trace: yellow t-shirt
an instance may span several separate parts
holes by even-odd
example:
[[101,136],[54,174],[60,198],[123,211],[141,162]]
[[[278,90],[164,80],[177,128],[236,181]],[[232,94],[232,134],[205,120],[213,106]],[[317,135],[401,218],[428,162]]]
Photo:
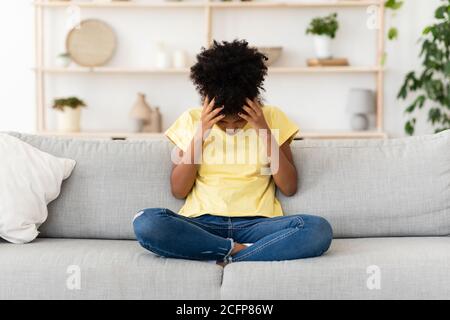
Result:
[[[236,134],[228,134],[215,124],[204,143],[202,157],[195,183],[179,213],[184,216],[195,217],[208,213],[213,215],[239,217],[246,216],[257,216],[274,217],[284,215],[281,206],[275,195],[276,186],[271,175],[267,174],[269,167],[265,145],[248,122],[245,127]],[[200,123],[202,108],[191,108],[186,111],[165,131],[165,135],[182,150],[186,152]],[[266,120],[276,140],[280,146],[288,140],[289,144],[299,130],[298,126],[293,122],[277,107],[264,105],[262,109]]]

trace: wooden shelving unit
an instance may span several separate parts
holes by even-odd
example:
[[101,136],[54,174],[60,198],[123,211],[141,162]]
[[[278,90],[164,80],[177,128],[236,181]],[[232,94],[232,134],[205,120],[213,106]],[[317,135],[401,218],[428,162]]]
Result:
[[219,2],[207,1],[185,2],[164,2],[164,1],[149,3],[142,3],[129,1],[119,2],[90,2],[74,1],[70,2],[66,1],[35,1],[35,6],[48,7],[67,7],[74,4],[82,8],[99,8],[103,7],[112,8],[194,8],[202,8],[206,7],[215,8],[315,8],[346,7],[366,7],[372,5],[379,5],[380,1],[376,0],[334,0],[321,2],[317,1],[300,1],[297,3],[277,1],[253,2]]
[[[78,67],[76,68],[43,68],[39,70],[35,70],[45,73],[85,73],[100,74],[104,73],[111,74],[165,74],[189,74],[189,68],[179,69],[167,69],[123,68],[110,68],[106,67],[92,68],[84,68]],[[360,67],[351,66],[347,67],[275,67],[269,68],[269,73],[376,73],[380,71],[380,69],[376,67]]]
[[276,2],[257,2],[257,0],[250,2],[219,2],[210,0],[193,2],[182,1],[178,2],[135,2],[131,1],[121,2],[91,2],[34,0],[35,14],[36,64],[34,69],[36,74],[37,126],[39,134],[91,138],[116,138],[121,139],[152,138],[161,138],[163,134],[145,134],[110,132],[86,132],[71,134],[64,134],[48,131],[46,123],[46,110],[45,77],[52,74],[76,74],[141,75],[147,76],[170,75],[188,75],[190,68],[176,69],[163,69],[115,67],[84,68],[80,67],[65,68],[52,68],[44,65],[44,11],[53,8],[66,8],[73,5],[84,8],[127,9],[141,10],[162,9],[195,9],[204,11],[204,23],[205,27],[204,38],[205,47],[209,47],[213,40],[212,28],[213,24],[213,14],[215,10],[228,9],[265,9],[276,8],[283,9],[332,8],[363,8],[374,5],[379,7],[378,21],[379,25],[377,36],[377,55],[373,66],[321,67],[269,67],[269,74],[328,74],[332,73],[339,74],[374,74],[376,81],[377,103],[375,130],[360,132],[325,131],[317,132],[304,132],[297,138],[325,138],[329,139],[340,138],[387,138],[383,130],[384,71],[382,64],[382,58],[384,54],[384,0],[338,0],[322,1]]

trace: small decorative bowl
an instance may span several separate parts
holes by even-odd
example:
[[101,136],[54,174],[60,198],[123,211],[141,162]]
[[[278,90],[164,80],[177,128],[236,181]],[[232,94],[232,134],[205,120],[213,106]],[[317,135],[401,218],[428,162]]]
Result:
[[258,51],[259,51],[268,57],[268,60],[266,61],[265,62],[267,66],[269,66],[273,64],[278,60],[281,55],[283,47],[257,47]]

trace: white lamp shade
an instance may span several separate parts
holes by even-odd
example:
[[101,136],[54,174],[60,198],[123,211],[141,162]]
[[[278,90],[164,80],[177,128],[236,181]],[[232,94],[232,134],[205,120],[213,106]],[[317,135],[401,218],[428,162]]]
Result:
[[347,107],[347,111],[354,114],[371,114],[375,113],[376,106],[375,95],[373,91],[368,89],[351,89],[348,94]]

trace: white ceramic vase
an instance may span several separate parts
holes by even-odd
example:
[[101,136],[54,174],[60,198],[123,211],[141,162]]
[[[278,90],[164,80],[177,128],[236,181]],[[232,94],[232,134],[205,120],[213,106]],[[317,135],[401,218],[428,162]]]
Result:
[[328,59],[332,57],[331,48],[331,39],[329,36],[319,35],[315,35],[313,39],[314,43],[314,47],[316,56],[316,58],[321,59]]
[[172,60],[164,43],[160,42],[156,42],[156,68],[161,69],[166,69],[171,68],[171,66]]
[[58,115],[57,119],[58,123],[58,131],[63,132],[79,132],[80,130],[81,114],[81,107],[75,108],[68,107],[64,107],[62,111],[58,111]]
[[185,51],[183,50],[176,50],[173,54],[173,67],[176,68],[185,68],[187,65],[187,56]]

